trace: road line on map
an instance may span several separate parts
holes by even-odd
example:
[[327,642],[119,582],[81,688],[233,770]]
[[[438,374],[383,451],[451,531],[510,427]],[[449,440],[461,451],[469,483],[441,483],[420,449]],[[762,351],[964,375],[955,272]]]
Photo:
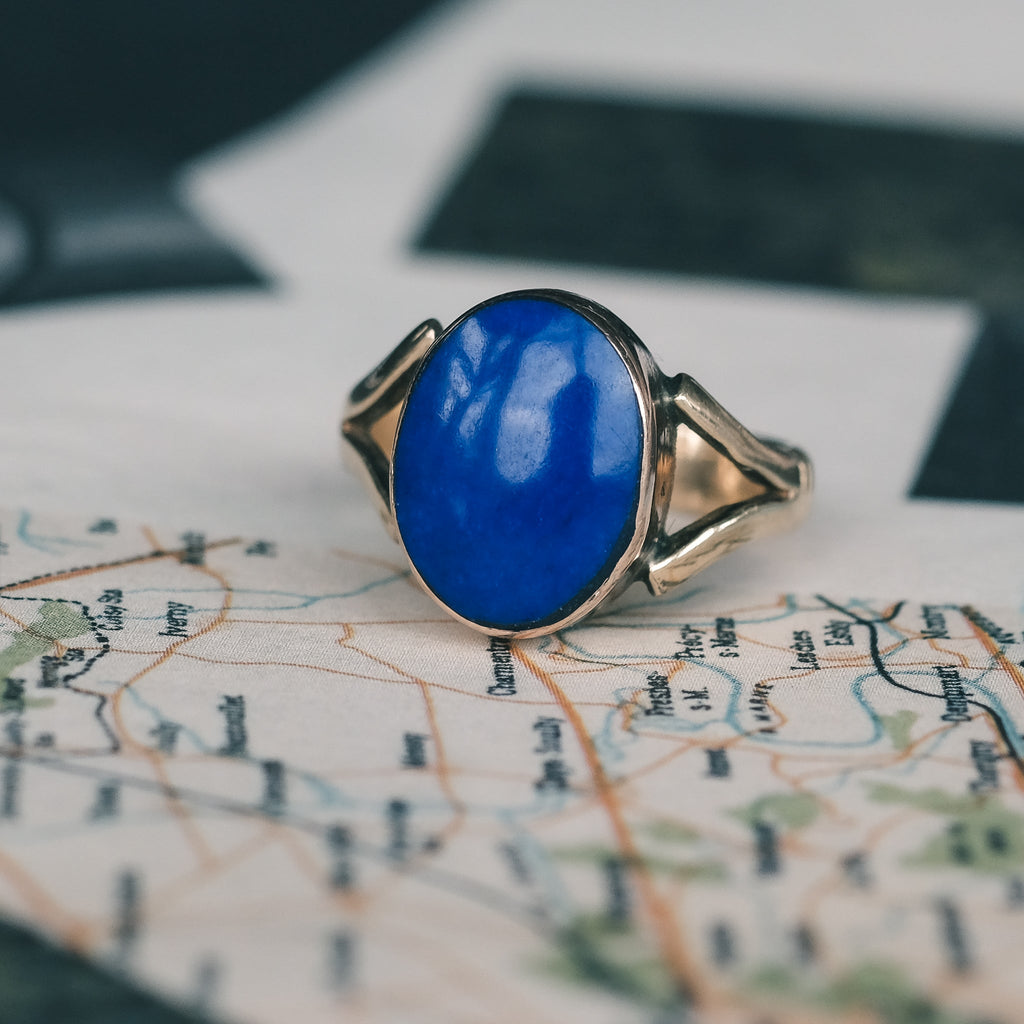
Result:
[[155,775],[165,795],[170,812],[178,821],[189,843],[201,864],[210,869],[216,862],[216,857],[189,809],[177,794],[168,774],[166,760],[154,751],[150,750],[147,756],[151,763]]
[[[102,563],[34,576],[7,584],[0,584],[0,596],[9,591],[19,590],[42,585],[49,582],[58,582],[106,571],[124,566],[162,560],[168,558],[180,558],[185,552],[185,548],[171,550],[155,550],[142,554]],[[232,538],[224,540],[209,542],[204,547],[209,550],[241,543],[241,538]]]
[[[376,925],[377,932],[393,937],[416,950],[416,955],[425,960],[437,960],[439,951],[450,961],[449,969],[435,967],[446,979],[456,992],[463,993],[467,987],[475,990],[478,1002],[489,1008],[499,1004],[509,1014],[504,1020],[534,1024],[564,1024],[565,1017],[557,1011],[555,1017],[547,1016],[547,1007],[542,1017],[535,1001],[529,1006],[524,1004],[517,985],[495,975],[494,971],[485,972],[472,956],[452,954],[448,949],[441,949],[434,934],[424,935],[413,930],[408,918],[398,917]],[[499,994],[494,991],[499,985],[502,990]]]
[[1011,678],[1015,683],[1023,699],[1024,697],[1024,670],[1008,659],[1002,649],[990,635],[982,629],[971,619],[965,615],[964,618],[975,635],[985,649],[996,661],[999,665]]
[[802,778],[787,771],[783,763],[790,760],[789,754],[779,751],[772,751],[769,757],[769,767],[771,772],[784,784],[798,793],[812,796],[820,808],[824,809],[830,819],[842,821],[842,817],[834,801],[827,798],[813,789],[809,789],[805,784]]
[[386,559],[356,553],[344,548],[332,548],[332,553],[342,558],[385,569],[400,577],[409,577],[409,570],[401,565]]
[[[243,668],[250,667],[275,667],[294,668],[324,673],[348,678],[401,686],[409,685],[410,679],[397,679],[348,671],[310,663],[267,661],[247,661],[236,659],[220,659],[179,649],[175,653],[176,657],[190,659],[210,664]],[[550,707],[550,701],[529,700],[490,695],[433,681],[429,684],[432,690],[440,690],[471,699],[522,707]],[[113,653],[155,656],[164,650],[143,650],[123,648],[111,648]],[[617,705],[609,701],[595,701],[577,702],[577,706],[606,708],[614,711]],[[264,620],[270,624],[284,626],[295,624],[284,620]],[[253,620],[240,620],[232,615],[231,622],[235,624]],[[354,646],[353,650],[366,654],[361,648]],[[371,659],[383,664],[379,659]]]
[[[151,888],[147,900],[148,913],[155,918],[167,910],[173,908],[183,895],[194,894],[213,876],[235,868],[263,850],[269,842],[266,831],[262,829],[257,835],[250,835],[215,857],[215,862],[208,867],[195,866],[186,873]],[[261,823],[253,822],[255,828]]]
[[[524,927],[529,932],[549,938],[551,933],[536,917],[531,908],[509,898],[504,891],[444,869],[428,865],[417,874],[417,881],[487,907]],[[115,782],[131,788],[148,792],[163,793],[163,788],[155,780],[120,771],[116,771],[62,756],[43,755],[27,752],[18,759],[52,771],[75,776]],[[268,820],[265,812],[257,805],[206,791],[175,786],[175,795],[196,805],[265,824]],[[323,840],[328,827],[318,820],[289,813],[274,822],[282,823]],[[353,846],[353,853],[381,865],[393,864],[389,851],[358,839]],[[99,756],[108,756],[110,751],[96,751]]]
[[[1024,695],[1024,674],[1020,673],[1016,665],[1009,661],[993,639],[965,615],[963,616],[976,638],[987,652],[1011,677]],[[972,671],[985,671],[984,668],[973,668],[967,655],[941,646],[938,640],[929,640],[929,645],[938,652],[954,658],[959,662],[961,668]],[[1024,771],[1015,776],[1016,788],[1024,793]],[[1001,730],[994,729],[996,739],[1005,741]]]
[[0,608],[0,615],[8,619],[19,627],[21,631],[26,633],[30,632],[30,627],[28,622],[24,622],[3,608]]
[[553,678],[523,652],[520,645],[514,643],[511,648],[513,654],[550,692],[570,723],[586,760],[598,798],[605,810],[625,862],[632,870],[656,933],[663,958],[682,994],[696,1009],[708,1002],[708,996],[685,946],[681,929],[670,904],[658,892],[619,805],[615,789],[606,774],[595,747],[579,712]]
[[436,753],[436,774],[442,789],[459,819],[465,816],[466,810],[465,805],[452,788],[446,749],[437,719],[432,696],[429,691],[431,684],[424,679],[406,671],[382,658],[371,654],[355,644],[346,643],[342,645],[358,651],[366,657],[389,669],[396,674],[415,684],[420,690],[423,697],[430,731]]
[[[887,617],[873,620],[866,619],[821,595],[816,595],[823,603],[849,617],[859,624],[868,628],[871,654],[877,674],[884,680],[896,688],[935,700],[942,699],[940,695],[917,689],[906,684],[898,682],[888,670],[880,653],[877,627],[879,623],[886,624],[897,615],[905,602],[899,602],[892,606],[892,611]],[[1017,752],[1006,728],[998,714],[989,706],[974,699],[969,699],[967,703],[980,709],[989,717],[1007,750],[1007,755],[1012,761],[1020,774],[1024,779],[1024,761]]]
[[[284,846],[296,869],[318,888],[324,887],[326,873],[323,866],[299,840],[305,836],[283,822],[276,820],[267,824],[274,826],[272,840]],[[354,888],[348,892],[331,888],[327,894],[328,899],[344,912],[356,916],[364,915],[371,901],[366,893]]]
[[[196,633],[167,648],[159,658],[118,687],[110,699],[111,714],[122,742],[132,747],[149,761],[171,815],[178,821],[187,841],[201,862],[208,863],[213,855],[199,827],[178,795],[176,787],[172,786],[161,758],[149,746],[134,739],[124,723],[121,711],[122,695],[144,676],[162,665],[171,658],[179,646],[201,637],[219,627],[226,619],[232,605],[233,592],[229,582],[222,574],[205,565],[189,565],[194,569],[214,579],[223,589],[222,605],[218,614]],[[159,540],[149,531],[154,541]],[[232,542],[219,542],[221,546]]]
[[[801,900],[801,919],[808,921],[819,917],[821,904],[844,884],[845,877],[841,869],[833,869],[832,873],[821,879]],[[910,815],[904,810],[900,810],[872,828],[861,845],[864,852],[872,853],[885,834],[910,819],[915,811]],[[826,934],[826,929],[819,929],[819,936]]]
[[[211,853],[209,862],[202,863],[185,875],[172,880],[162,887],[150,892],[147,903],[149,917],[154,918],[167,909],[173,908],[183,893],[194,893],[206,883],[210,878],[238,865],[262,852],[267,847],[276,843],[285,845],[290,853],[294,853],[296,847],[292,833],[294,829],[284,822],[262,815],[253,822],[253,827],[259,830],[256,835],[250,836],[224,854],[219,855]],[[317,882],[322,882],[322,873],[306,874]],[[298,864],[298,857],[292,857]],[[303,865],[298,868],[302,872]]]
[[[209,664],[240,668],[260,667],[265,668],[291,668],[325,673],[348,678],[395,685],[408,685],[409,680],[398,680],[381,676],[368,675],[311,663],[270,661],[260,660],[247,661],[236,659],[221,659],[178,650],[175,656]],[[142,652],[134,651],[127,653],[140,654],[155,654],[160,652]],[[238,622],[232,617],[232,623]]]
[[154,550],[159,550],[163,548],[154,530],[149,525],[142,525],[140,531],[147,542],[151,545]]
[[61,934],[62,941],[71,948],[81,951],[89,926],[70,911],[60,906],[22,864],[0,847],[0,875],[6,875],[11,886],[22,898],[35,917],[49,923],[50,927]]
[[[212,620],[194,634],[169,645],[157,659],[120,685],[111,698],[112,711],[118,727],[124,735],[128,735],[123,723],[120,712],[120,706],[122,695],[143,677],[164,664],[173,657],[179,647],[202,637],[222,625],[232,604],[232,588],[224,577],[205,566],[192,566],[214,578],[225,589],[221,609]],[[149,750],[147,746],[130,738],[131,744],[142,750]]]
[[[455,791],[452,783],[446,748],[437,718],[429,682],[379,657],[348,641],[339,641],[340,646],[355,650],[417,686],[420,691],[436,756],[436,763],[433,774],[452,809],[452,819],[439,831],[443,843],[447,843],[453,835],[460,831],[467,816],[467,810],[465,804]],[[403,868],[409,872],[420,862],[430,859],[431,854],[421,852],[404,862]],[[372,902],[372,896],[366,895],[367,902]]]
[[[915,749],[956,728],[956,723],[949,723],[924,734],[904,748],[888,755],[875,755],[876,760],[867,760],[853,768],[849,768],[849,758],[835,756],[831,758],[824,754],[807,754],[793,753],[787,754],[787,760],[801,762],[809,761],[822,766],[818,769],[798,776],[803,780],[822,778],[834,779],[837,771],[829,765],[843,766],[843,774],[852,774],[857,772],[883,770],[896,766],[917,755]],[[963,764],[962,759],[948,759],[934,758],[950,764]],[[986,715],[979,714],[972,716],[972,720],[979,719],[988,720]]]

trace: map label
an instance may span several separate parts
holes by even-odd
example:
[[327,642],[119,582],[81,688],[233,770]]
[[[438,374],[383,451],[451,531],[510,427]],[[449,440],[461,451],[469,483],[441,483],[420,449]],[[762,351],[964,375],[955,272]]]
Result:
[[427,767],[426,742],[429,737],[425,734],[406,732],[403,738],[404,751],[401,763],[404,768],[420,769]]
[[994,742],[979,740],[972,740],[970,744],[970,753],[971,759],[977,772],[977,778],[969,782],[969,790],[974,793],[983,793],[995,791],[999,788],[998,766],[1000,757]]
[[830,620],[825,627],[825,646],[853,646],[852,622],[842,620]]
[[819,671],[820,667],[813,639],[809,630],[797,630],[792,633],[793,641],[789,648],[796,654],[796,663],[790,667],[790,671],[799,671],[806,670]]
[[775,717],[771,714],[768,702],[773,686],[771,682],[762,680],[755,683],[748,703],[755,721],[765,723],[773,727]]
[[953,666],[938,665],[934,666],[940,680],[946,705],[946,711],[941,717],[941,721],[952,722],[965,722],[971,719],[968,698],[973,695],[965,691],[959,671]]
[[510,642],[507,638],[491,637],[488,648],[492,664],[492,670],[495,682],[487,689],[488,694],[494,696],[511,696],[517,693]]
[[948,628],[944,612],[935,606],[929,605],[922,605],[922,615],[925,626],[921,634],[924,639],[949,639]]
[[969,621],[985,633],[998,644],[1004,647],[1015,643],[1015,634],[999,626],[972,606],[968,605],[963,607],[962,612]]
[[561,753],[562,749],[561,730],[561,723],[558,719],[551,717],[541,717],[534,723],[533,729],[539,733],[538,745],[533,751],[538,754],[551,753]]
[[673,700],[667,676],[662,673],[653,672],[647,676],[647,692],[650,704],[644,710],[645,716],[671,716],[675,715]]
[[729,778],[731,774],[731,768],[728,756],[727,748],[721,747],[719,748],[707,748],[706,752],[708,760],[708,767],[707,776],[713,778]]
[[226,734],[226,740],[219,752],[222,756],[243,757],[247,755],[247,733],[245,721],[245,698],[241,695],[234,696],[224,695],[218,708],[224,715]]
[[106,589],[98,599],[102,606],[102,627],[108,631],[120,631],[124,629],[125,613],[123,602],[123,592],[119,589]]
[[181,557],[182,564],[200,566],[205,565],[206,553],[206,539],[203,533],[190,531],[183,534],[181,539],[185,547]]
[[169,599],[167,606],[167,610],[165,614],[166,628],[157,635],[170,637],[185,638],[189,637],[188,628],[188,613],[196,611],[193,607],[187,604]]
[[685,624],[680,627],[680,637],[677,643],[679,648],[674,654],[674,659],[705,658],[705,653],[703,638],[703,631],[690,624]]
[[735,630],[735,620],[731,617],[715,617],[715,636],[710,639],[710,647],[717,650],[719,657],[733,658],[739,657],[737,636]]

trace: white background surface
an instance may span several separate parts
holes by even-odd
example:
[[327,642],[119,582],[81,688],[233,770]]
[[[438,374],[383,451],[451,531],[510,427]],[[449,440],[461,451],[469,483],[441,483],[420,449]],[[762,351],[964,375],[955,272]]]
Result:
[[497,96],[520,80],[556,82],[668,97],[724,97],[771,105],[1024,132],[1024,70],[1018,47],[1024,16],[1016,4],[878,3],[600,3],[503,0],[472,7],[454,6],[425,22],[286,120],[202,160],[183,179],[186,199],[279,282],[274,291],[108,299],[0,312],[3,392],[0,467],[4,504],[77,517],[104,515],[204,529],[210,535],[256,534],[395,554],[358,484],[339,466],[337,424],[346,391],[416,323],[432,315],[446,322],[491,293],[545,285],[579,291],[607,305],[638,332],[668,373],[686,369],[752,429],[804,445],[815,459],[819,489],[811,520],[795,534],[749,547],[706,574],[719,587],[762,584],[766,589],[1024,606],[1024,509],[905,499],[977,326],[970,308],[953,304],[871,300],[792,289],[768,289],[673,277],[419,255],[409,243],[485,125]]

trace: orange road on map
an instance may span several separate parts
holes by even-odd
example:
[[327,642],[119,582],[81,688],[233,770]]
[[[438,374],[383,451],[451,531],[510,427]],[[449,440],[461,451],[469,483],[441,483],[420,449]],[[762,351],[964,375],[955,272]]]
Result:
[[[996,663],[1015,683],[1019,693],[1024,699],[1024,671],[1017,665],[1007,658],[1002,649],[990,635],[982,629],[968,616],[964,615],[965,620],[979,642]],[[1024,780],[1019,772],[1015,772],[1014,776],[1018,789],[1024,792]]]
[[978,640],[1003,671],[1007,673],[1015,683],[1023,699],[1024,697],[1024,669],[1008,659],[1002,649],[991,636],[966,616],[963,617]]
[[581,715],[551,675],[530,659],[517,644],[510,646],[513,654],[550,692],[570,723],[587,763],[597,796],[605,810],[624,860],[633,873],[648,915],[654,927],[663,959],[680,987],[698,1007],[707,1002],[707,994],[688,952],[672,905],[657,890],[624,816],[615,788],[608,778]]
[[[170,812],[179,822],[187,840],[201,864],[208,867],[216,861],[213,853],[195,822],[189,809],[178,795],[167,774],[163,759],[148,746],[135,741],[124,723],[121,706],[124,693],[142,678],[168,661],[180,646],[205,635],[219,627],[226,619],[232,605],[233,593],[230,584],[222,574],[204,565],[195,565],[196,570],[214,579],[224,589],[221,608],[215,617],[195,634],[170,645],[155,660],[122,684],[110,698],[111,714],[119,736],[123,742],[149,761],[165,795]],[[143,532],[159,551],[159,541],[148,527]],[[239,543],[236,539],[205,545],[207,550],[211,547]],[[184,551],[177,551],[152,558],[179,555]]]
[[[95,574],[127,566],[157,561],[170,558],[180,558],[185,552],[184,548],[166,551],[157,549],[147,553],[99,564],[48,574],[6,585],[0,584],[0,595],[6,593]],[[208,550],[241,543],[241,538],[231,538],[223,540],[210,542],[204,546]]]

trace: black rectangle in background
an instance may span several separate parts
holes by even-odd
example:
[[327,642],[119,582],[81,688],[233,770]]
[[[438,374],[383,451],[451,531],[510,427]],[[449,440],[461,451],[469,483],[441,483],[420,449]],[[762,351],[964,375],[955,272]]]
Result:
[[420,234],[417,244],[421,249],[537,259],[872,292],[970,298],[987,307],[1021,305],[1024,276],[1024,142],[907,125],[875,124],[715,106],[594,98],[554,91],[518,90],[501,103],[483,139]]
[[201,153],[283,113],[408,28],[441,0],[392,0],[371,4],[355,0],[177,0],[173,2],[34,0],[30,3],[3,5],[0,30],[0,307],[112,293],[221,287],[265,287],[267,279],[178,200],[179,167]]
[[970,353],[911,492],[912,497],[983,500],[1024,504],[1024,316],[990,316]]
[[596,98],[549,90],[519,89],[500,104],[484,137],[422,230],[416,244],[423,250],[575,263],[874,293],[971,299],[990,312],[990,320],[969,358],[911,492],[911,496],[1024,503],[1024,318],[1011,312],[1024,308],[1024,141],[912,125],[882,124],[715,106]]

